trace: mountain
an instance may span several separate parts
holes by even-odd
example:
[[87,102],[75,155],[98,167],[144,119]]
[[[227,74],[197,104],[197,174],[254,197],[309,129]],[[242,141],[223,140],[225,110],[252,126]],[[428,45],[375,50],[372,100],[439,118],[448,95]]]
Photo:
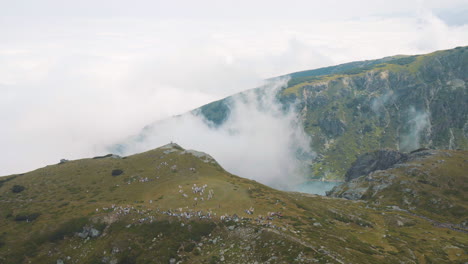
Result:
[[[276,96],[284,109],[294,108],[305,132],[312,138],[311,149],[317,154],[311,161],[309,177],[341,180],[353,161],[361,154],[374,150],[386,148],[402,151],[410,151],[423,147],[438,149],[459,149],[468,150],[468,47],[460,47],[450,50],[439,51],[424,55],[406,56],[402,55],[367,61],[355,62],[313,70],[289,74],[290,79],[287,84]],[[220,126],[230,117],[233,97],[241,96],[241,94],[208,104],[192,112],[207,119],[212,126]],[[260,97],[265,88],[260,87],[256,89]]]
[[467,207],[465,198],[468,166],[466,151],[453,151],[431,150],[407,154],[411,157],[386,170],[375,171],[353,180],[354,186],[342,187],[347,190],[367,188],[357,201],[301,193],[279,191],[251,180],[238,177],[226,171],[208,154],[192,150],[185,150],[174,142],[156,149],[126,157],[111,155],[71,161],[61,160],[59,164],[47,166],[24,174],[0,177],[0,263],[257,263],[462,263],[468,260],[466,253],[468,242],[466,223]]

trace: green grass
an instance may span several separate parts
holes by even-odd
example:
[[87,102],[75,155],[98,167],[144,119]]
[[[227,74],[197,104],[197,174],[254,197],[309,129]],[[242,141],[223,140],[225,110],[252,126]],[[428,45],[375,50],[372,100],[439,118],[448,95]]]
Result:
[[[393,263],[412,260],[414,254],[418,259],[427,257],[443,264],[464,259],[463,248],[468,242],[466,234],[432,226],[426,221],[406,213],[386,209],[385,204],[401,204],[401,190],[390,188],[380,206],[371,205],[374,200],[367,202],[356,202],[311,195],[278,191],[256,182],[238,177],[225,171],[215,162],[206,162],[179,149],[169,154],[164,154],[165,149],[157,149],[122,159],[107,158],[78,160],[42,168],[4,182],[0,190],[0,263],[52,263],[69,256],[80,263],[97,263],[104,258],[115,259],[121,263],[168,263],[171,258],[189,263],[206,263],[221,256],[221,249],[227,262],[264,262],[275,256],[278,262],[295,263],[298,255],[324,263],[334,263],[334,257],[348,263]],[[443,198],[456,206],[438,211],[432,210],[424,197],[417,212],[440,221],[455,222],[465,217],[466,201],[460,198],[466,189],[466,152],[450,151],[443,164],[430,160],[423,163],[440,165],[430,167],[432,173],[427,176],[402,174],[402,180],[412,179],[418,191]],[[181,219],[164,215],[157,211],[201,211],[217,214],[212,220],[200,219]],[[210,189],[214,190],[214,199],[195,202],[191,187],[195,184],[199,186],[207,184],[204,199]],[[275,227],[267,227],[253,220],[258,216],[267,216],[267,212],[282,212],[284,217],[270,220]],[[85,240],[75,235],[87,225],[99,229],[103,235]],[[252,219],[238,222],[220,222],[219,218],[223,213]],[[118,216],[110,207],[114,205],[135,208],[129,215]],[[16,215],[40,213],[33,222],[14,221]],[[13,193],[10,189],[15,185],[26,186],[21,193]],[[110,174],[115,167],[124,170],[121,176],[114,177]],[[140,218],[153,216],[153,222],[139,223]],[[248,215],[243,211],[251,207],[255,209],[255,215]],[[185,199],[179,192],[180,188],[190,197]],[[171,165],[177,165],[177,173],[170,170]],[[138,181],[147,177],[149,182]],[[196,168],[195,174],[188,168]],[[404,222],[401,227],[396,220]],[[418,179],[428,183],[418,183]],[[160,165],[167,161],[167,166]]]

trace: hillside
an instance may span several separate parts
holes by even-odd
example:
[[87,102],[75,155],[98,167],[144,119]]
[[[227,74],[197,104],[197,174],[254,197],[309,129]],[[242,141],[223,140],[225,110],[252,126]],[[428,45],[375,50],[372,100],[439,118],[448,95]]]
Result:
[[[345,198],[355,200],[360,199],[365,200],[373,204],[385,205],[389,206],[396,205],[403,210],[407,210],[438,221],[448,221],[467,228],[468,222],[468,207],[466,194],[468,190],[467,171],[468,173],[468,151],[453,151],[431,150],[426,149],[413,152],[406,157],[404,162],[395,164],[384,170],[374,170],[337,187],[328,192],[328,196]],[[359,160],[353,163],[355,167]]]
[[[290,74],[288,85],[276,97],[286,110],[291,107],[295,108],[306,132],[312,139],[311,147],[317,154],[316,158],[310,160],[311,166],[310,178],[341,179],[353,161],[361,154],[378,149],[387,148],[404,151],[410,151],[423,147],[439,149],[461,149],[468,150],[468,96],[467,92],[468,72],[468,47],[459,47],[451,50],[439,51],[424,55],[387,57],[382,59],[349,63],[341,65]],[[204,117],[212,124],[219,126],[229,118],[233,98],[239,95],[210,103],[192,112]],[[257,91],[261,97],[264,88],[258,88]]]
[[[172,143],[150,151],[126,157],[112,155],[72,161],[64,161],[28,173],[0,178],[0,263],[282,263],[455,263],[468,261],[466,252],[468,241],[465,229],[453,229],[431,223],[430,209],[415,203],[415,211],[396,210],[393,205],[403,208],[399,200],[385,199],[378,203],[379,196],[370,201],[356,201],[275,190],[251,180],[244,179],[228,173],[208,154],[184,149],[176,144]],[[466,152],[450,151],[438,165],[426,167],[425,172],[437,176],[441,169],[456,168],[446,175],[459,175],[453,186],[461,186],[463,192],[456,194],[453,188],[445,184],[437,187],[442,194],[457,197],[456,204],[462,206],[461,214],[437,215],[437,222],[459,224],[466,219],[466,200],[460,200],[466,190]],[[414,181],[411,189],[426,188],[426,182]],[[403,170],[400,177],[408,177],[409,170]],[[435,181],[432,176],[428,176],[427,183]]]

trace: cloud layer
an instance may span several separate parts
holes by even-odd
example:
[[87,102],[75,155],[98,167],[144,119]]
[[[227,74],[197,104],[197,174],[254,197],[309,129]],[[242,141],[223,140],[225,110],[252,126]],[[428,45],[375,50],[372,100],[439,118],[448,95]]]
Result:
[[1,158],[0,175],[22,172],[57,162],[61,158],[73,159],[102,154],[104,146],[137,132],[144,126],[155,121],[185,112],[214,100],[260,85],[264,79],[293,72],[357,60],[371,59],[398,54],[416,54],[468,44],[468,24],[464,16],[466,8],[464,1],[371,1],[339,3],[335,2],[293,1],[287,5],[291,12],[285,12],[283,4],[268,1],[252,2],[243,1],[225,6],[218,5],[218,1],[180,2],[176,5],[159,1],[146,1],[130,6],[124,1],[80,1],[64,5],[62,1],[20,1],[2,2],[0,12],[0,111],[1,128],[0,132]]
[[315,155],[310,148],[310,139],[299,122],[296,113],[290,110],[285,112],[276,98],[277,91],[286,85],[288,78],[281,78],[267,83],[261,94],[256,90],[250,90],[234,97],[229,103],[230,107],[230,114],[227,120],[219,127],[213,127],[201,116],[190,113],[156,123],[145,128],[144,132],[123,142],[116,148],[111,146],[110,151],[115,153],[115,149],[123,150],[121,154],[127,155],[144,151],[166,144],[172,140],[184,147],[204,151],[211,155],[226,169],[235,174],[255,180],[280,189],[292,189],[298,184],[304,182],[307,175],[307,164],[300,161],[301,157],[311,158]]

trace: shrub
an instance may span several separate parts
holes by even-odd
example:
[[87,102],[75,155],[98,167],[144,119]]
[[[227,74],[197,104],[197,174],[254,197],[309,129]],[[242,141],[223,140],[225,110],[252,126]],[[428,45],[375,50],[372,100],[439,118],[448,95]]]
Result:
[[35,220],[42,214],[38,213],[34,213],[30,214],[19,214],[15,216],[14,220],[17,221],[26,221],[30,222]]
[[19,193],[25,190],[25,187],[21,185],[14,185],[11,190],[12,190],[13,193]]
[[220,262],[220,258],[217,256],[212,256],[209,263],[211,264],[215,264]]
[[72,219],[64,223],[56,230],[49,235],[47,239],[51,242],[55,242],[63,239],[67,236],[72,236],[74,233],[79,232],[83,229],[84,226],[88,223],[88,219],[84,217],[80,218],[78,218]]
[[198,222],[192,221],[190,224],[192,227],[190,235],[191,236],[190,238],[195,241],[200,241],[201,239],[201,237],[209,235],[213,230],[216,226],[216,224],[212,222]]
[[195,243],[190,243],[184,246],[184,251],[187,252],[192,252],[196,245]]
[[118,176],[122,174],[123,172],[123,170],[119,169],[116,169],[112,170],[112,176]]

